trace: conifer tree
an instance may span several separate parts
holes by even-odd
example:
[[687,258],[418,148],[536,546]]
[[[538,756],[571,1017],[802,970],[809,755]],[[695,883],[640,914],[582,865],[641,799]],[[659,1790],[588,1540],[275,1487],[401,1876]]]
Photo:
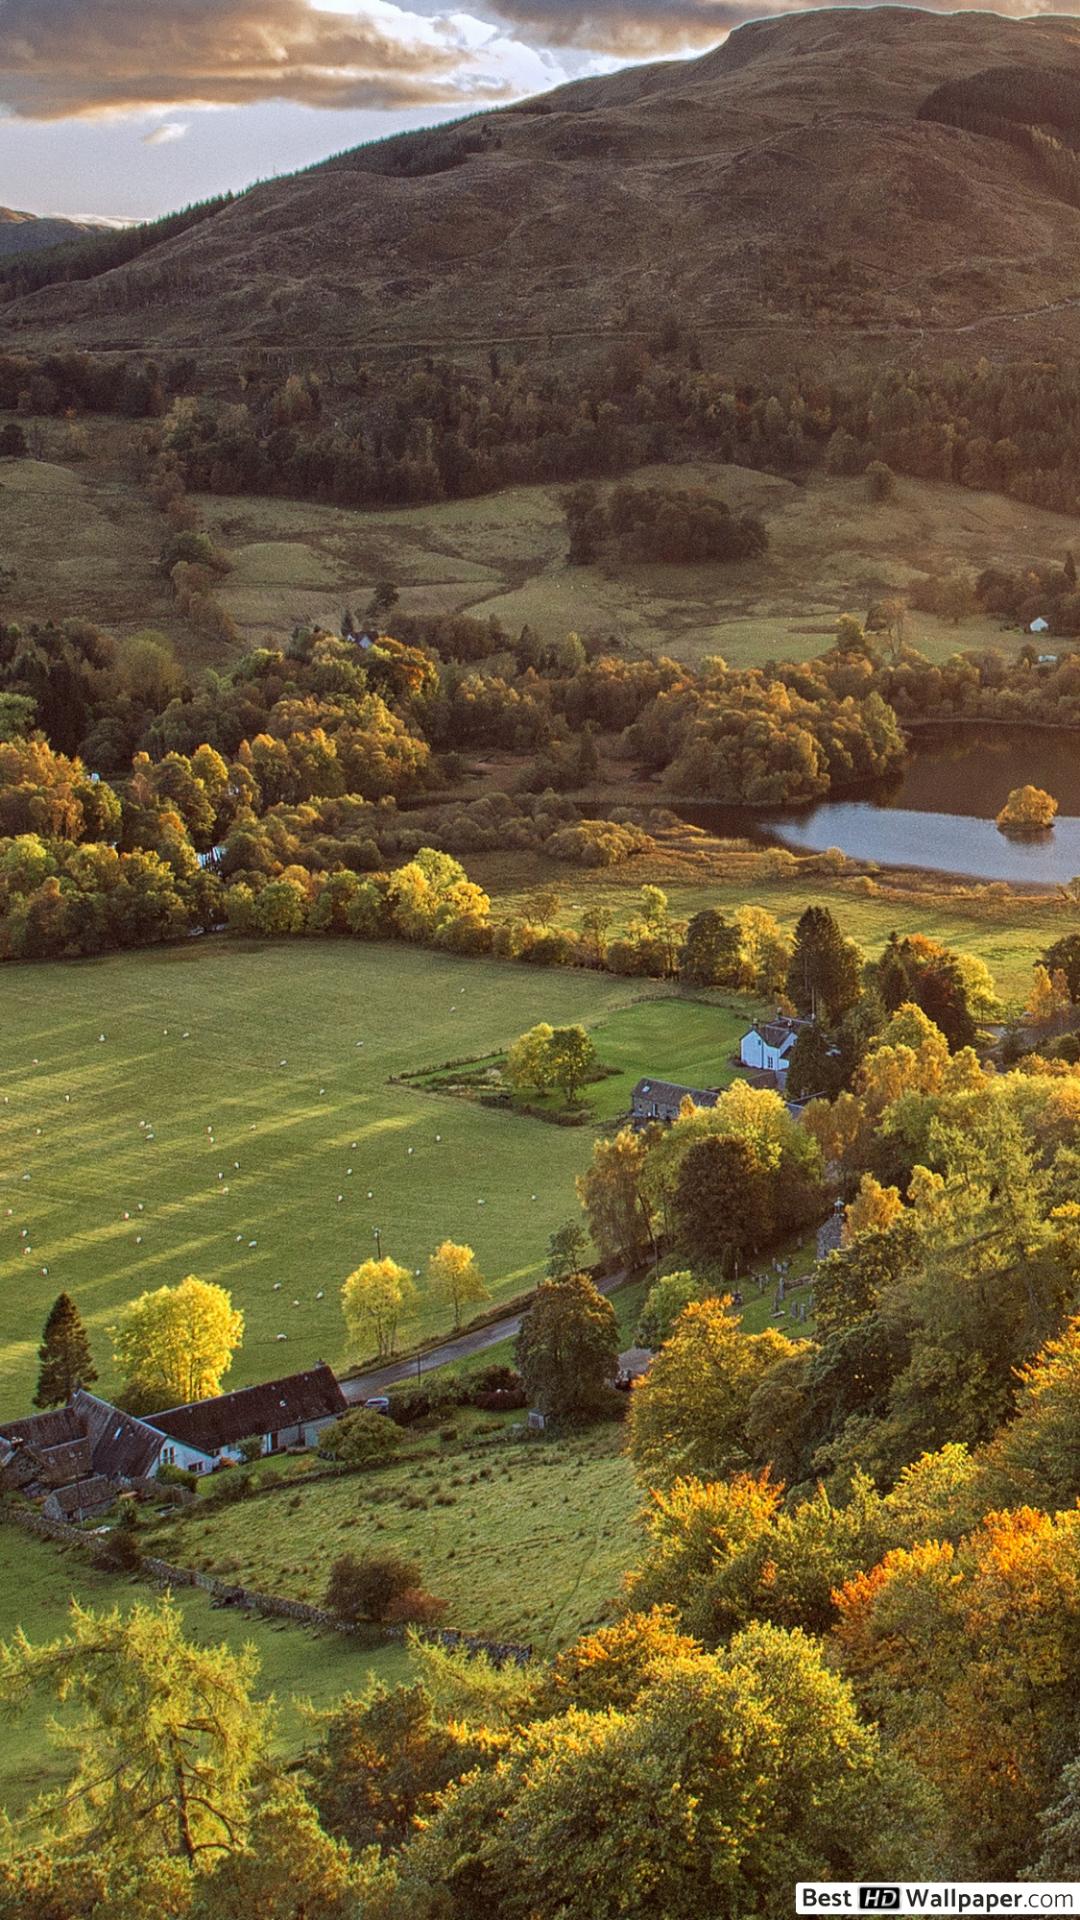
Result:
[[38,1381],[33,1404],[42,1409],[65,1404],[76,1387],[91,1385],[98,1377],[92,1359],[87,1333],[76,1306],[65,1291],[56,1300],[47,1319],[38,1353],[40,1365]]

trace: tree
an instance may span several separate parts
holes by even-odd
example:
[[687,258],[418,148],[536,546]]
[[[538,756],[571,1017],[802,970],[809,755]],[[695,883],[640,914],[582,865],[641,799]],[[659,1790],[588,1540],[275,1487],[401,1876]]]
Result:
[[668,1487],[678,1478],[690,1475],[706,1480],[716,1479],[749,1464],[746,1424],[752,1395],[771,1368],[800,1351],[798,1345],[772,1329],[753,1335],[743,1333],[730,1311],[730,1297],[688,1304],[630,1400],[630,1451],[639,1478],[648,1487]]
[[358,1557],[350,1553],[339,1555],[331,1565],[324,1603],[328,1611],[341,1619],[352,1622],[364,1620],[378,1623],[386,1620],[397,1601],[420,1587],[421,1571],[417,1563],[393,1552]]
[[351,1345],[361,1351],[367,1342],[374,1340],[377,1354],[381,1359],[393,1353],[399,1324],[412,1305],[416,1292],[411,1272],[388,1257],[366,1260],[346,1278],[341,1290],[342,1306]]
[[691,1272],[684,1270],[667,1274],[653,1284],[644,1300],[634,1336],[636,1344],[652,1350],[659,1348],[669,1337],[679,1317],[686,1306],[701,1298],[701,1285]]
[[47,1318],[38,1355],[40,1366],[33,1404],[41,1409],[65,1404],[77,1386],[90,1386],[98,1377],[93,1364],[87,1333],[75,1304],[66,1292],[58,1296]]
[[435,1298],[451,1308],[455,1330],[460,1327],[463,1307],[468,1304],[478,1304],[490,1298],[490,1292],[479,1270],[474,1252],[468,1245],[454,1243],[448,1239],[443,1241],[429,1259],[428,1274],[430,1291]]
[[896,487],[895,475],[889,466],[881,461],[871,461],[866,470],[867,494],[872,503],[879,504],[887,501],[895,497]]
[[553,1030],[548,1023],[539,1023],[512,1043],[508,1050],[504,1076],[517,1091],[531,1088],[538,1093],[545,1093],[553,1083],[553,1064],[551,1046]]
[[901,1216],[904,1210],[899,1190],[894,1186],[883,1187],[873,1175],[868,1173],[861,1176],[858,1193],[844,1211],[843,1245],[847,1246],[862,1235],[869,1233],[886,1233]]
[[562,1090],[567,1106],[572,1104],[579,1089],[595,1066],[597,1057],[594,1045],[583,1027],[579,1025],[553,1030],[548,1046],[551,1078]]
[[630,1267],[639,1263],[650,1249],[655,1250],[652,1211],[642,1189],[646,1162],[646,1146],[641,1135],[625,1127],[612,1139],[599,1140],[594,1148],[592,1165],[576,1179],[576,1190],[588,1220],[591,1237],[603,1258],[620,1260]]
[[533,1403],[547,1414],[563,1417],[581,1414],[595,1406],[606,1385],[615,1378],[619,1351],[618,1323],[614,1307],[585,1274],[574,1274],[562,1280],[543,1281],[523,1319],[515,1347],[515,1363]]
[[1042,955],[1042,963],[1052,978],[1059,969],[1065,975],[1071,1000],[1075,1003],[1080,1002],[1080,933],[1071,933],[1063,936]]
[[1058,802],[1046,791],[1029,784],[1011,791],[1005,804],[996,817],[996,825],[1001,832],[1019,837],[1039,834],[1048,830],[1052,825],[1058,809]]
[[563,1279],[585,1268],[588,1249],[588,1235],[580,1222],[569,1222],[554,1232],[549,1240],[546,1270],[548,1279]]
[[851,1688],[827,1666],[822,1649],[805,1635],[755,1624],[714,1655],[662,1645],[636,1694],[603,1712],[576,1708],[522,1729],[496,1763],[451,1786],[401,1858],[401,1911],[470,1920],[484,1911],[509,1916],[558,1914],[566,1920],[613,1920],[632,1913],[660,1920],[781,1913],[800,1879],[847,1879],[854,1870],[878,1880],[927,1869],[929,1805],[910,1764],[894,1755],[874,1728],[861,1724]]
[[788,971],[787,984],[788,996],[800,1012],[821,1019],[828,1025],[834,1024],[859,996],[860,957],[853,943],[845,939],[833,914],[826,908],[810,905],[800,916],[795,932],[795,944]]
[[347,1695],[325,1716],[318,1745],[306,1755],[306,1770],[313,1783],[313,1797],[326,1832],[345,1840],[355,1854],[375,1845],[386,1851],[404,1846],[415,1832],[417,1819],[455,1779],[480,1763],[503,1743],[485,1729],[467,1730],[463,1724],[446,1725],[423,1684],[394,1686],[374,1685],[361,1697]]
[[738,927],[731,924],[716,909],[706,909],[693,916],[689,922],[679,957],[680,977],[691,984],[709,986],[732,981],[737,978],[741,941]]
[[185,1639],[181,1612],[169,1595],[150,1604],[137,1601],[129,1608],[101,1614],[72,1602],[69,1632],[50,1643],[34,1646],[21,1631],[0,1650],[0,1694],[12,1709],[26,1705],[42,1690],[66,1708],[60,1740],[75,1759],[73,1778],[38,1802],[34,1816],[51,1834],[130,1862],[152,1862],[161,1855],[204,1866],[242,1841],[249,1820],[252,1780],[268,1760],[268,1711],[250,1697],[259,1662],[252,1648],[235,1654],[222,1644],[197,1645]]
[[694,1264],[707,1267],[717,1265],[728,1254],[737,1266],[752,1251],[766,1242],[775,1228],[769,1177],[750,1141],[733,1134],[728,1136],[709,1135],[689,1147],[680,1164],[675,1189],[675,1228],[679,1245]]
[[145,1292],[128,1306],[114,1331],[115,1358],[124,1371],[127,1384],[145,1402],[161,1408],[217,1396],[244,1331],[244,1314],[233,1308],[229,1292],[190,1275],[178,1285]]
[[1062,968],[1056,968],[1051,975],[1043,964],[1035,964],[1032,984],[1025,1013],[1027,1018],[1038,1028],[1049,1031],[1059,1028],[1068,1021],[1072,1005],[1067,976]]

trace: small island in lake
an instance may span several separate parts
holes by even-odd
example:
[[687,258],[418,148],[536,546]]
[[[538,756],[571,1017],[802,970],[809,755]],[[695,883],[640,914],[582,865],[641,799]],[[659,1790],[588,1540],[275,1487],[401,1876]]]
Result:
[[1058,802],[1047,791],[1029,784],[1012,790],[1004,806],[996,817],[996,825],[1002,833],[1013,836],[1028,836],[1040,834],[1050,829],[1058,810]]

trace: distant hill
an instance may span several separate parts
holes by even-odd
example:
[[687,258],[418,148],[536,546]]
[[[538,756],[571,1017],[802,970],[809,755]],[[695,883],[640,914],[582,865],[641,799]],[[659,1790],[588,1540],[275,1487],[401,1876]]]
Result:
[[704,361],[758,369],[917,354],[946,358],[1080,346],[1080,28],[1067,17],[1022,20],[879,7],[809,12],[743,26],[703,58],[630,68],[429,132],[398,136],[258,187],[132,260],[76,285],[43,288],[0,306],[0,345],[62,343],[234,354],[254,342],[281,355],[487,351],[521,346],[539,357],[590,352],[621,339],[647,338],[671,315],[698,334]]
[[0,206],[0,260],[17,254],[21,255],[54,247],[64,242],[78,239],[97,230],[94,223],[77,221],[63,218],[41,217],[22,211]]

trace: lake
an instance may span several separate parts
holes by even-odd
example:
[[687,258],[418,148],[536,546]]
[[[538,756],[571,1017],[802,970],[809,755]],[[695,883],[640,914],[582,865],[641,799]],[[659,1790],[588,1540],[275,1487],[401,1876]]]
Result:
[[[837,848],[854,859],[993,880],[1035,884],[1064,884],[1080,874],[1080,733],[1048,729],[921,729],[912,736],[912,754],[903,774],[865,797],[824,802],[810,809],[754,812],[700,804],[678,809],[691,823],[727,833],[738,832],[801,852]],[[1060,811],[1052,831],[1033,840],[1008,839],[997,830],[993,820],[1013,788],[1029,783],[1046,788],[1059,802]]]

